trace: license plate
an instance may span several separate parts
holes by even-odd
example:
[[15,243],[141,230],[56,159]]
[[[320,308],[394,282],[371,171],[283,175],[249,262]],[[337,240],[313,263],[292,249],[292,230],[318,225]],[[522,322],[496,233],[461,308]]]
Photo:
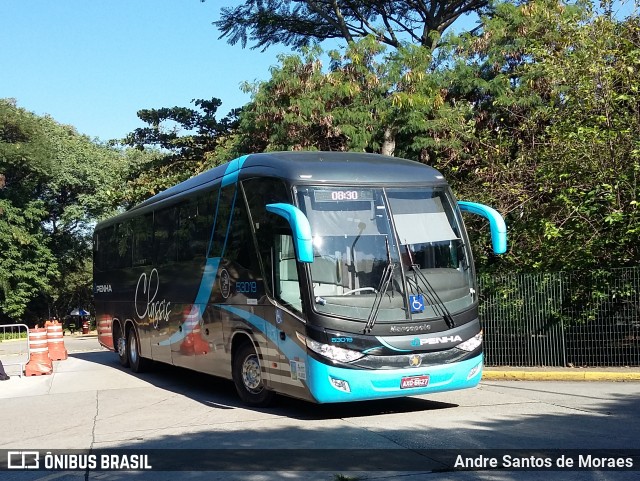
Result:
[[401,379],[400,389],[416,388],[427,387],[429,382],[429,375],[422,375],[424,376],[419,376],[405,377]]

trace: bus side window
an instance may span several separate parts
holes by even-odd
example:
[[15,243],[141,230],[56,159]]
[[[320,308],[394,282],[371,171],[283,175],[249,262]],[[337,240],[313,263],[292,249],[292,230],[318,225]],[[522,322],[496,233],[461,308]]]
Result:
[[293,243],[293,239],[291,235],[283,234],[277,234],[275,237],[275,247],[274,251],[275,263],[275,296],[300,311],[302,310],[301,297],[297,267],[296,257]]
[[195,256],[199,258],[204,258],[207,254],[209,246],[215,214],[215,209],[218,196],[218,190],[207,192],[199,195],[196,199],[197,207],[197,215],[195,225],[195,232],[192,241]]
[[176,224],[176,207],[170,207],[156,211],[154,215],[154,247],[155,263],[158,265],[168,264],[176,261],[177,251],[175,230]]
[[191,261],[197,259],[204,259],[207,254],[215,211],[215,199],[217,199],[217,191],[213,192],[210,191],[191,198],[177,207],[175,236],[178,247],[177,252],[178,261]]
[[98,272],[108,271],[112,268],[113,262],[113,256],[109,255],[114,251],[114,236],[115,228],[113,225],[100,230],[96,235],[94,241],[94,253],[95,267]]
[[126,221],[116,225],[113,239],[115,256],[111,260],[112,264],[109,265],[113,269],[121,269],[130,268],[132,265],[132,236],[131,221]]
[[234,205],[235,191],[235,185],[229,185],[222,188],[217,198],[218,202],[217,211],[215,215],[216,220],[211,240],[211,247],[209,250],[209,257],[222,257],[225,253],[226,246],[230,229],[230,222],[233,222],[233,216],[232,205]]
[[132,225],[133,235],[132,250],[133,266],[143,266],[151,264],[152,260],[153,246],[153,213],[149,213],[134,219]]
[[237,265],[249,271],[247,274],[253,279],[263,278],[253,241],[251,227],[244,202],[240,194],[235,202],[233,211],[231,216],[232,222],[231,226],[226,237],[226,248],[224,252],[224,259]]
[[196,259],[204,259],[206,255],[209,242],[214,212],[213,195],[210,191],[206,193],[192,198],[187,202],[178,206],[178,215],[177,242],[180,247],[178,249],[178,261],[190,261]]

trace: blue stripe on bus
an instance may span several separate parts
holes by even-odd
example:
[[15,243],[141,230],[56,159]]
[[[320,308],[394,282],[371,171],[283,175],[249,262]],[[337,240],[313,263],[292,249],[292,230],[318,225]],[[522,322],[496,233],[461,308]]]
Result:
[[288,360],[292,360],[297,358],[301,360],[306,358],[306,351],[299,345],[289,338],[284,341],[280,341],[278,329],[268,329],[267,326],[270,326],[270,323],[261,317],[247,311],[243,309],[228,305],[217,304],[214,306],[225,310],[245,320],[265,335],[274,345],[278,346],[278,350],[285,355]]
[[[478,384],[482,375],[483,354],[465,361],[438,366],[424,366],[419,368],[384,370],[369,370],[349,369],[321,362],[307,355],[305,350],[288,337],[286,341],[279,340],[279,330],[261,317],[238,307],[216,303],[215,307],[225,310],[243,319],[266,336],[288,360],[305,360],[308,364],[306,384],[311,394],[320,403],[358,401],[416,395],[471,388]],[[400,384],[402,377],[429,376],[428,387],[420,388],[400,389]],[[339,390],[331,384],[330,378],[338,379],[349,382],[351,393]]]
[[239,173],[245,161],[248,157],[248,155],[245,155],[229,162],[227,168],[223,177],[221,187],[224,187],[234,183],[237,183],[238,179]]
[[182,329],[165,340],[160,342],[158,345],[165,346],[182,341],[201,322],[203,314],[208,304],[217,276],[219,266],[221,259],[224,255],[232,222],[233,210],[235,205],[237,194],[237,186],[235,190],[222,249],[218,257],[210,257],[214,234],[218,219],[221,190],[228,185],[237,184],[239,173],[248,155],[245,155],[230,162],[221,181],[221,187],[218,191],[218,196],[209,244],[207,250],[207,258],[203,274],[196,297],[189,313],[185,318],[182,324]]
[[[383,370],[369,370],[349,369],[323,363],[306,355],[306,350],[289,338],[285,341],[279,340],[279,330],[263,318],[238,307],[221,304],[213,305],[243,319],[266,336],[288,360],[305,360],[308,364],[306,385],[314,398],[320,403],[357,401],[417,395],[470,388],[475,387],[480,381],[482,374],[483,353],[466,361],[437,366],[424,366],[420,368]],[[429,376],[429,385],[423,388],[400,389],[400,384],[402,377]],[[348,382],[351,392],[347,393],[336,388],[331,384],[330,377]]]
[[380,337],[376,337],[376,338],[381,344],[390,349],[399,352],[412,352],[412,350],[400,349],[395,347],[391,345],[382,338]]

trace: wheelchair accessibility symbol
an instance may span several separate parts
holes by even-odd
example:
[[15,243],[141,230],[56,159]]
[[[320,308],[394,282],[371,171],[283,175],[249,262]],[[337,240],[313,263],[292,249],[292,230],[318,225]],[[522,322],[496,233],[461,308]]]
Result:
[[417,295],[410,295],[409,297],[410,305],[410,309],[411,313],[420,313],[424,311],[424,300],[423,295],[419,294]]

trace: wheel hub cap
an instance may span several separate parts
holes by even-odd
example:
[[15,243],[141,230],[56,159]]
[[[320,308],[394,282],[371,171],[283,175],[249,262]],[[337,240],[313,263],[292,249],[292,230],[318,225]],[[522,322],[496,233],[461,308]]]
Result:
[[244,384],[248,390],[253,391],[261,391],[261,371],[259,362],[256,355],[251,355],[246,358],[242,366],[242,377]]

